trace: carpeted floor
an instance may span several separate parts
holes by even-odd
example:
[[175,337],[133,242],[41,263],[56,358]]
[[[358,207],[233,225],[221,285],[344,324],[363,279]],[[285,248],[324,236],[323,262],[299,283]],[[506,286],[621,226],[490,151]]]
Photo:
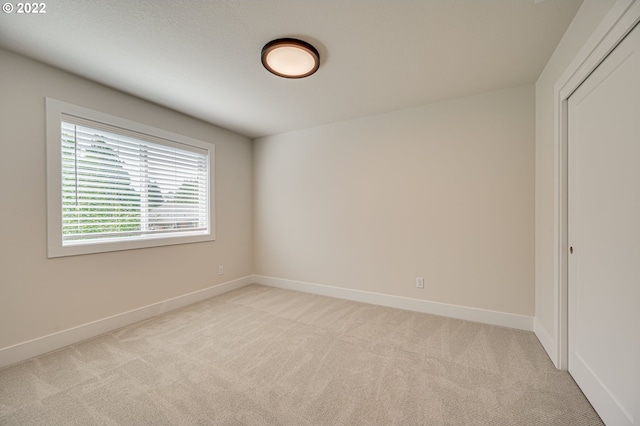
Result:
[[579,426],[603,425],[599,418],[568,374],[555,369],[533,333],[261,286],[255,284],[0,370],[0,425],[452,425],[540,425]]

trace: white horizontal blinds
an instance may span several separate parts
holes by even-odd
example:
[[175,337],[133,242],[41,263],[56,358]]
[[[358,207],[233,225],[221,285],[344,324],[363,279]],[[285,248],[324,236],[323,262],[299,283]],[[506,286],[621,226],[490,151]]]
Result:
[[208,150],[174,142],[63,114],[61,126],[62,160],[62,213],[63,244],[81,241],[142,238],[187,232],[208,231]]

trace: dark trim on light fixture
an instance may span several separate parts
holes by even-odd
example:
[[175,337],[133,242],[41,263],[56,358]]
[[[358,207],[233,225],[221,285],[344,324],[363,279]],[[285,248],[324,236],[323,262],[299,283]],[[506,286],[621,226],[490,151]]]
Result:
[[[320,63],[320,58],[317,49],[310,44],[299,39],[287,38],[282,38],[271,41],[264,46],[261,53],[261,60],[264,67],[270,72],[281,77],[293,79],[303,78],[312,75],[318,70]],[[288,72],[284,69],[275,69],[274,64],[270,64],[268,60],[269,55],[281,48],[292,48],[297,49],[302,53],[304,59],[304,52],[308,55],[306,59],[311,58],[313,62],[311,67],[300,72]]]

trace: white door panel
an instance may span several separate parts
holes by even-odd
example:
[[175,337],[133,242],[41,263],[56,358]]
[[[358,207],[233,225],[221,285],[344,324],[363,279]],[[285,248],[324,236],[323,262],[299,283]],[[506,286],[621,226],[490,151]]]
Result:
[[569,188],[569,244],[574,250],[569,256],[569,371],[606,424],[613,426],[640,425],[640,47],[640,30],[637,26],[577,90],[569,99],[568,116]]

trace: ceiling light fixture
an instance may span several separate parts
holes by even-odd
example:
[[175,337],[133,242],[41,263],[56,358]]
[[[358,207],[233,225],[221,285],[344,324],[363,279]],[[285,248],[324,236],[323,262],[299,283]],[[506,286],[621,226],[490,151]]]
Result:
[[316,72],[319,67],[320,60],[318,51],[310,44],[300,40],[291,38],[281,38],[270,42],[265,45],[262,50],[261,59],[263,65],[267,70],[276,75],[281,77],[294,79],[307,77]]

